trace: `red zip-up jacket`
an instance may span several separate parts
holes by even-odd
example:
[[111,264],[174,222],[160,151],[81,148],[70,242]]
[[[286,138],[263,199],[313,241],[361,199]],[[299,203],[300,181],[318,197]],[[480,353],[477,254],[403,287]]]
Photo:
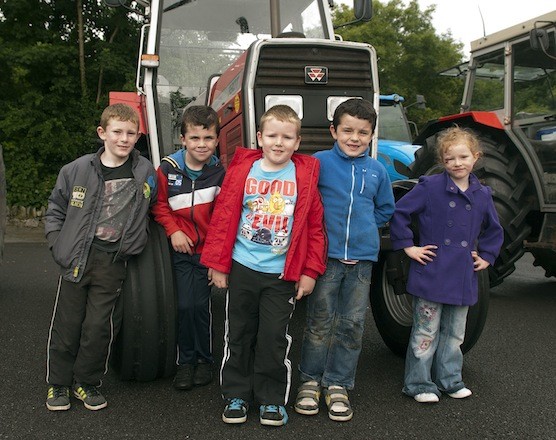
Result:
[[163,158],[157,172],[159,187],[158,198],[152,210],[156,221],[163,226],[168,237],[179,230],[183,232],[194,241],[194,253],[198,254],[202,252],[204,241],[216,199],[219,194],[225,171],[218,159],[214,157],[210,165],[205,165],[200,176],[194,182],[189,178],[185,169],[184,149],[181,149],[171,155]]
[[[327,240],[323,219],[324,210],[318,189],[319,163],[314,157],[293,153],[292,160],[295,164],[297,187],[297,199],[294,212],[294,219],[289,248],[287,252],[283,280],[298,282],[302,274],[315,279],[324,273],[326,268]],[[232,252],[238,233],[238,228],[241,216],[244,193],[245,181],[254,162],[262,157],[262,150],[238,148],[228,169],[212,216],[201,259],[201,264],[224,273],[229,273],[232,265]]]

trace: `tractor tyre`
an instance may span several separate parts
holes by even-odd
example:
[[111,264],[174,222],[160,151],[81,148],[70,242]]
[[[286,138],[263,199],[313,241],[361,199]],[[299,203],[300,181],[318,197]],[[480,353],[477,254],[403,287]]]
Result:
[[[408,294],[395,294],[394,287],[389,281],[387,274],[389,261],[384,252],[378,263],[374,266],[371,289],[371,307],[376,326],[384,342],[395,354],[403,357],[406,353],[412,325],[412,296]],[[478,273],[479,299],[477,303],[469,309],[467,320],[465,339],[461,347],[463,353],[469,351],[478,340],[483,330],[488,313],[489,301],[489,283],[487,270]]]
[[122,294],[117,304],[115,313],[117,322],[121,319],[121,328],[117,337],[112,358],[112,365],[122,380],[151,381],[161,377],[167,377],[175,372],[176,348],[176,302],[171,257],[168,243],[163,228],[151,219],[149,238],[142,253],[129,259],[127,267],[127,276],[124,282]]
[[[530,235],[531,228],[526,221],[527,214],[532,210],[529,194],[531,189],[531,180],[521,156],[511,148],[507,140],[503,138],[495,139],[485,133],[480,133],[479,137],[484,156],[476,164],[474,172],[483,184],[487,185],[492,189],[494,202],[500,222],[504,229],[504,242],[498,258],[493,266],[489,267],[490,287],[498,285],[515,270],[515,262],[521,258],[525,251],[523,244],[524,240]],[[416,152],[416,159],[411,168],[413,178],[423,175],[428,175],[443,171],[443,167],[439,166],[435,158],[433,137],[428,138],[424,146]]]

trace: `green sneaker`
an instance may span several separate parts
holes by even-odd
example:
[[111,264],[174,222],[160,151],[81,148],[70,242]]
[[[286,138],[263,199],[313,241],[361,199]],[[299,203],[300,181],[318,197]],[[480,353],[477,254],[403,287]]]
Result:
[[46,404],[47,409],[52,411],[56,411],[69,410],[71,406],[70,401],[70,397],[69,387],[56,385],[51,385],[48,389],[47,399]]
[[99,392],[97,387],[92,385],[76,383],[73,389],[74,396],[82,401],[83,401],[85,408],[92,410],[99,410],[107,406],[107,402],[103,395]]

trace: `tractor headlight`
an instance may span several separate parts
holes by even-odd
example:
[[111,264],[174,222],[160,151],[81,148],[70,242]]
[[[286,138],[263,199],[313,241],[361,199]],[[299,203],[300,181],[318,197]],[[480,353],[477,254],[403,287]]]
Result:
[[301,95],[265,95],[265,111],[276,105],[289,105],[297,114],[302,121],[303,117],[303,99]]

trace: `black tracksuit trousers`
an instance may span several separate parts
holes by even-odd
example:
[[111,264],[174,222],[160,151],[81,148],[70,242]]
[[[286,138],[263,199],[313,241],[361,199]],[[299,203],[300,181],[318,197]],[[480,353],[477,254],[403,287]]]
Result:
[[111,345],[117,335],[121,322],[115,322],[113,312],[126,275],[126,263],[122,261],[113,262],[114,253],[101,251],[92,246],[82,279],[77,283],[66,281],[60,277],[49,334],[47,353],[47,371],[46,380],[49,384],[71,386],[75,382],[98,386],[101,382],[101,378],[107,371]]
[[228,280],[229,286],[226,301],[226,315],[223,358],[221,372],[221,388],[224,399],[239,397],[249,402],[256,402],[263,404],[285,405],[288,400],[291,384],[291,363],[288,357],[292,339],[288,332],[289,322],[295,307],[295,283],[279,279],[280,274],[267,274],[252,270],[234,261]]

